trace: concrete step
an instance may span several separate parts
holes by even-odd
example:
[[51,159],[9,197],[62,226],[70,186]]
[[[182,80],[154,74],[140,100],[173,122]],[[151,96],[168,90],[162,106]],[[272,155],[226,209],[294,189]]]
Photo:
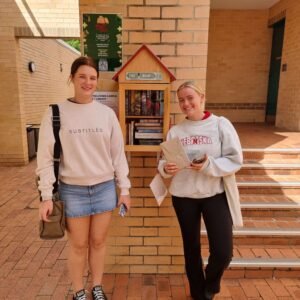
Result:
[[284,202],[280,203],[281,202],[272,203],[252,202],[242,202],[241,205],[242,209],[248,210],[247,209],[253,210],[251,209],[264,210],[300,210],[300,204],[291,202],[289,203]]
[[300,268],[300,259],[291,259],[285,258],[281,259],[271,258],[266,259],[264,258],[256,258],[248,259],[250,258],[245,259],[237,258],[233,258],[232,263],[231,261],[230,267],[247,267],[254,268],[252,267],[261,268],[263,267],[266,268],[280,267],[285,268]]
[[300,183],[298,182],[258,182],[253,181],[249,182],[237,182],[238,187],[240,192],[240,194],[263,194],[261,195],[270,194],[291,195],[299,195],[300,193]]
[[291,203],[283,202],[270,203],[258,202],[242,202],[241,205],[243,217],[270,217],[274,218],[283,217],[288,218],[295,217],[300,218],[300,205],[299,203],[295,203],[289,202]]
[[285,164],[283,163],[290,164],[299,164],[300,159],[290,159],[292,158],[286,159],[275,158],[267,159],[253,160],[244,158],[243,161],[244,164],[250,164],[254,163],[263,164],[275,164],[280,163]]
[[[247,226],[247,222],[245,222],[246,227],[234,229],[233,231],[234,243],[236,245],[248,245],[248,246],[257,244],[258,245],[290,245],[288,246],[295,245],[300,245],[300,227],[296,228],[281,228],[251,227]],[[201,239],[202,243],[206,244],[208,243],[205,228],[201,230]]]
[[243,148],[243,153],[244,161],[252,162],[263,161],[267,161],[274,162],[278,161],[293,162],[297,162],[297,160],[299,164],[300,156],[300,148]]
[[256,163],[244,163],[242,169],[238,171],[237,175],[300,175],[300,163],[284,163],[286,162],[278,163],[265,163],[267,162],[260,163],[254,162]]
[[236,259],[234,258],[230,264],[229,269],[225,271],[224,278],[282,278],[280,277],[289,278],[300,278],[300,259],[263,259],[259,258],[255,259]]
[[269,194],[265,193],[267,194],[241,194],[240,197],[241,203],[252,203],[250,202],[257,203],[275,204],[277,203],[282,204],[286,204],[299,205],[300,203],[300,194],[298,195],[289,195],[273,194]]
[[[234,247],[233,258],[228,269],[225,273],[225,277],[230,278],[248,278],[252,277],[261,278],[283,277],[294,278],[300,276],[300,246],[278,246],[274,245],[268,246],[255,244],[250,246],[240,245],[235,245]],[[207,258],[209,255],[209,251],[207,246],[203,246],[202,252],[204,257],[204,263],[207,264]]]
[[300,217],[300,195],[292,195],[268,194],[241,194],[240,197],[241,205],[244,218],[245,217]]
[[287,174],[283,175],[279,174],[271,174],[269,175],[236,175],[237,181],[242,182],[249,182],[247,181],[254,182],[259,182],[263,183],[268,182],[291,182],[300,183],[300,175],[291,175]]
[[294,194],[300,195],[300,175],[277,175],[271,174],[269,175],[236,175],[237,183],[241,194],[266,194],[268,195],[273,194],[296,195]]

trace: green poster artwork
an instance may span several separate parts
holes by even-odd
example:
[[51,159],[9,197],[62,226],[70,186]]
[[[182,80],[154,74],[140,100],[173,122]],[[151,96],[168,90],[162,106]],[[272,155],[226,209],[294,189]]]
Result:
[[83,14],[83,33],[84,55],[91,57],[97,62],[99,71],[117,71],[121,67],[122,63],[122,20],[119,14]]

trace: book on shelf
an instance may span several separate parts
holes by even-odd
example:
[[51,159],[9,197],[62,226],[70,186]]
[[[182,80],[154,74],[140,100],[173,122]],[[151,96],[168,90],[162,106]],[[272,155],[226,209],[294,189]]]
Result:
[[130,92],[129,90],[125,90],[125,113],[126,115],[130,115],[130,104],[131,106],[130,102],[131,104],[130,97]]
[[161,128],[150,128],[150,129],[146,127],[147,128],[137,128],[136,132],[147,133],[162,133],[163,131],[163,129]]
[[136,126],[136,129],[139,130],[163,130],[163,127],[161,126],[141,126],[140,125]]
[[127,129],[128,127],[128,138],[127,140],[129,145],[133,145],[134,143],[134,121],[129,122],[127,125],[128,125]]
[[132,91],[133,93],[133,99],[131,98],[133,100],[131,104],[131,114],[133,115],[137,115],[137,116],[141,115],[142,110],[141,105],[142,107],[141,98],[141,91],[137,90],[136,91]]
[[137,129],[158,129],[162,128],[162,125],[151,123],[140,124],[136,123],[135,125]]
[[148,115],[147,104],[146,91],[141,91],[141,114],[144,115]]
[[160,104],[160,111],[159,115],[162,116],[163,116],[164,110],[164,101],[161,101]]
[[162,120],[156,119],[146,119],[148,120],[143,119],[139,119],[136,123],[135,121],[135,126],[140,128],[141,127],[146,127],[161,128],[163,127],[163,123]]
[[126,132],[125,143],[128,144],[129,144],[129,125],[130,124],[126,123]]
[[143,116],[163,116],[163,112],[164,92],[160,90],[125,90],[125,109],[126,115]]
[[126,136],[126,140],[127,144],[130,144],[131,140],[130,131],[131,133],[131,123],[127,123],[126,125],[127,131]]
[[163,133],[157,132],[146,133],[142,132],[135,132],[135,136],[133,136],[137,139],[163,139]]
[[151,96],[151,92],[152,91],[148,90],[146,92],[146,111],[145,115],[151,116],[152,114],[152,105]]
[[141,123],[146,123],[150,122],[155,123],[161,123],[162,121],[161,119],[155,118],[146,119],[140,118],[139,121]]
[[161,144],[163,140],[161,139],[138,139],[137,141],[137,145],[160,145],[160,142]]
[[161,91],[154,91],[152,95],[153,95],[152,101],[153,103],[153,115],[155,116],[159,116],[160,114],[160,101],[159,97],[160,99],[159,92]]

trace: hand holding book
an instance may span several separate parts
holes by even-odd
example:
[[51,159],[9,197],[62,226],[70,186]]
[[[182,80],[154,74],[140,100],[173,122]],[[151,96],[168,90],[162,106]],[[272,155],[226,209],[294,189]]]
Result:
[[207,159],[207,155],[197,157],[191,162],[186,153],[183,147],[179,138],[175,138],[161,143],[160,145],[164,155],[164,157],[167,162],[164,167],[165,172],[170,175],[175,175],[179,170],[184,168],[188,168],[196,170],[200,170],[203,166]]
[[206,154],[205,155],[198,158],[193,159],[193,160],[188,168],[198,171],[202,169],[204,165],[208,158]]
[[[162,143],[160,145],[164,155],[164,157],[167,162],[168,163],[172,163],[176,165],[178,169],[182,169],[189,166],[190,165],[190,161],[186,153],[185,152],[183,147],[179,138],[175,138],[170,140],[169,140]],[[173,164],[172,169],[174,166]]]
[[164,170],[166,174],[173,175],[175,175],[180,169],[178,167],[176,163],[166,163],[164,166]]

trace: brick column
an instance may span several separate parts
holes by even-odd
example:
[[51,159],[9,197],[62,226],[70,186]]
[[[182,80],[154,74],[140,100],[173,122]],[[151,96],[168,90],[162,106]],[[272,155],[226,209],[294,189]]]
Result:
[[[101,3],[95,0],[80,1],[80,13],[118,13],[122,15],[123,23],[123,64],[138,50],[142,44],[146,44],[163,62],[178,79],[172,84],[171,123],[177,122],[183,117],[178,108],[175,92],[178,85],[187,80],[195,80],[205,88],[206,78],[207,47],[210,0],[137,0],[117,1],[109,0]],[[110,232],[108,254],[106,261],[106,272],[129,273],[184,273],[183,251],[180,232],[173,208],[169,196],[159,208],[148,185],[156,172],[157,164],[157,153],[130,153],[130,177],[133,187],[131,191],[133,205],[129,217],[121,218],[115,214]],[[99,86],[101,90],[118,90],[117,84],[111,80],[113,73],[101,72]]]

